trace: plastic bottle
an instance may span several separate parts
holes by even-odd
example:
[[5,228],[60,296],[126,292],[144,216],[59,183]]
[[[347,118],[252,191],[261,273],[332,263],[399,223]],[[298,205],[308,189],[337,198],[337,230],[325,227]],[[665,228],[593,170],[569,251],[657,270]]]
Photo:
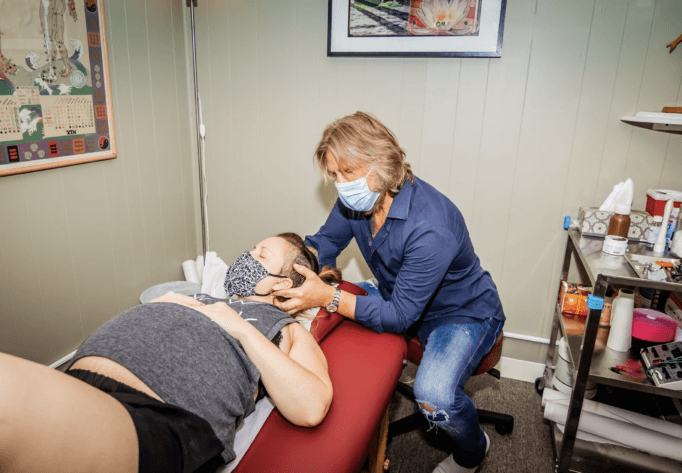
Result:
[[659,215],[653,217],[653,224],[649,227],[647,235],[647,244],[646,242],[647,249],[652,250],[654,246],[662,226],[663,216]]
[[615,205],[615,214],[611,217],[607,234],[610,235],[620,236],[627,239],[630,225],[630,206],[626,204],[620,203]]
[[678,223],[680,212],[680,208],[673,207],[671,216],[669,220],[667,228],[666,245],[666,250],[669,250],[671,246],[672,240],[677,228],[679,228]]
[[663,255],[666,249],[667,223],[672,213],[673,204],[673,200],[671,199],[666,202],[664,210],[662,225],[652,251],[656,255]]
[[676,230],[673,235],[673,237],[670,246],[670,250],[675,256],[680,257],[682,256],[682,211],[680,211],[678,215],[678,219],[677,223]]

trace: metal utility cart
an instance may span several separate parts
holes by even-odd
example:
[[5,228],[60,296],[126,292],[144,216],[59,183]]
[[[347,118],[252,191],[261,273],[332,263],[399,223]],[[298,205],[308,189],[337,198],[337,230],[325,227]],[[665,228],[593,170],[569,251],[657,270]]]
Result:
[[[539,392],[546,386],[551,386],[557,338],[560,331],[567,344],[568,360],[574,381],[573,389],[568,410],[569,414],[563,435],[554,422],[551,426],[556,456],[555,472],[587,472],[591,471],[644,472],[682,472],[682,465],[673,460],[618,446],[588,442],[576,438],[585,392],[588,381],[630,390],[682,399],[682,392],[657,387],[648,379],[636,380],[613,372],[609,368],[615,366],[642,363],[639,357],[605,348],[600,352],[594,353],[594,349],[604,296],[609,286],[643,287],[678,292],[682,292],[682,284],[654,281],[639,278],[624,256],[613,256],[602,252],[603,238],[582,237],[578,231],[572,228],[567,231],[568,235],[561,279],[566,281],[573,260],[584,282],[594,288],[588,304],[589,310],[583,334],[573,335],[567,333],[559,305],[556,305],[544,375],[536,380],[536,387]],[[643,244],[631,243],[627,246],[629,254],[652,255]]]

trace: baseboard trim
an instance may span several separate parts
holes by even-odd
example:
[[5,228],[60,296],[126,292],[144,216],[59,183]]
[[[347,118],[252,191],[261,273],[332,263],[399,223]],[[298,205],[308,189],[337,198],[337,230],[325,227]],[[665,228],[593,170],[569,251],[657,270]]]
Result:
[[549,344],[550,340],[551,339],[522,334],[513,333],[509,332],[504,332],[504,338],[508,338],[521,340],[544,344]]
[[74,355],[75,355],[76,351],[75,349],[74,351],[66,355],[60,359],[49,365],[50,368],[54,368],[55,369],[59,367],[63,364],[70,360]]
[[535,379],[543,375],[544,371],[545,365],[541,363],[532,362],[505,357],[501,357],[500,361],[496,367],[500,372],[502,377],[527,382],[533,383]]

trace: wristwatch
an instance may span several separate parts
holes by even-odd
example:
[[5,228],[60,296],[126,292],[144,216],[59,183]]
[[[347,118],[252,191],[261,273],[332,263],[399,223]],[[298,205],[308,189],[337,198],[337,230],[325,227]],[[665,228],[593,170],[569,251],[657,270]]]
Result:
[[341,294],[341,290],[337,288],[333,298],[331,302],[325,308],[327,312],[332,313],[336,312],[338,310],[339,302]]

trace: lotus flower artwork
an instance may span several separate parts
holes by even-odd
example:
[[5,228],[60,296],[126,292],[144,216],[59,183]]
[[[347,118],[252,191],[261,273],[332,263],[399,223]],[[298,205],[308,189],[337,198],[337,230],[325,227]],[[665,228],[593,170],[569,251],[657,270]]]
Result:
[[327,52],[329,56],[405,57],[501,57],[501,51],[506,5],[510,0],[329,0],[330,24],[328,31]]
[[475,6],[478,2],[469,0],[424,0],[419,9],[415,12],[422,25],[414,24],[409,25],[410,34],[417,35],[467,35],[477,32],[478,28],[478,23],[473,19],[467,17],[472,6],[472,2]]

